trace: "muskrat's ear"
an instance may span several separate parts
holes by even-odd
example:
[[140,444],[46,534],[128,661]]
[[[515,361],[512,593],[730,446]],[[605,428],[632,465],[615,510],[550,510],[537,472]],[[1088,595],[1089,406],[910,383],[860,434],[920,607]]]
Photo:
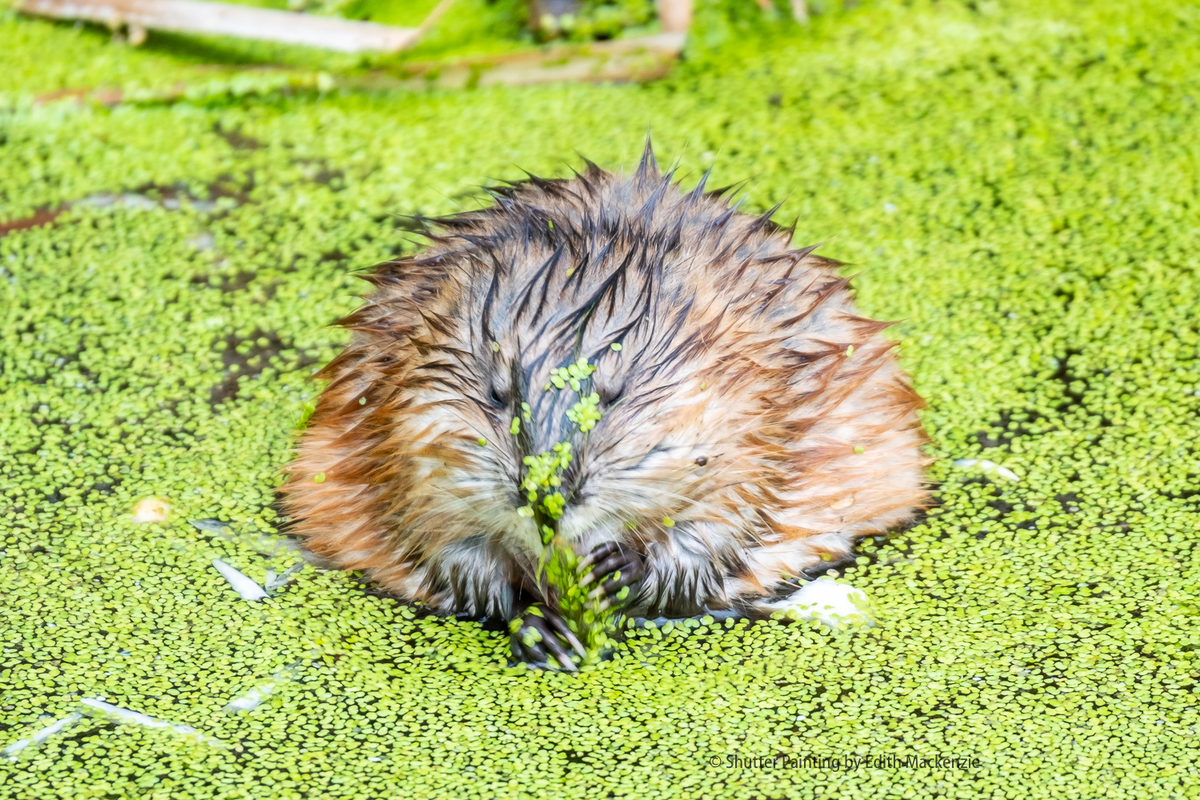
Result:
[[654,154],[650,135],[647,134],[644,150],[638,167],[634,177],[636,183],[641,189],[647,186],[652,182],[656,182],[660,177],[660,172]]

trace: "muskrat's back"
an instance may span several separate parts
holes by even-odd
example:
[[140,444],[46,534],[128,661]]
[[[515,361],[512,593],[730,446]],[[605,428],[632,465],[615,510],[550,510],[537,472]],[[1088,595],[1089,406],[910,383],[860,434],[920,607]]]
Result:
[[[681,192],[647,152],[634,176],[619,178],[591,164],[572,180],[531,179],[493,192],[493,207],[440,219],[423,254],[380,265],[368,279],[376,287],[363,307],[340,322],[353,332],[347,348],[318,375],[329,381],[303,436],[284,491],[287,511],[312,550],[346,569],[362,570],[393,594],[445,611],[510,617],[519,612],[515,597],[539,592],[535,573],[542,542],[534,521],[520,514],[523,459],[568,440],[576,451],[561,488],[567,502],[556,531],[581,554],[615,541],[645,567],[630,611],[675,616],[749,604],[822,562],[847,556],[856,538],[895,527],[927,502],[916,396],[878,322],[857,315],[838,263],[789,247],[792,232],[729,207],[721,192]],[[597,368],[591,379],[604,417],[584,435],[566,419],[568,393],[542,391],[552,371],[584,357]],[[524,402],[532,411],[516,436],[510,430]]]

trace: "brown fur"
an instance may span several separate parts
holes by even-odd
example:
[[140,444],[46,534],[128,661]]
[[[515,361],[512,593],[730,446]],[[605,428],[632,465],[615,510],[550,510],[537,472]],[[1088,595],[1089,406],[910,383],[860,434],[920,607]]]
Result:
[[[318,375],[329,382],[302,438],[284,490],[285,508],[312,550],[346,569],[362,570],[392,593],[442,611],[511,616],[517,589],[536,593],[535,569],[541,544],[533,520],[517,515],[523,457],[570,437],[577,451],[563,491],[569,502],[558,528],[582,554],[603,541],[622,540],[645,555],[647,576],[633,608],[645,614],[688,614],[742,604],[776,592],[785,579],[850,552],[854,539],[893,528],[927,504],[918,398],[896,361],[893,342],[879,335],[889,324],[858,316],[838,263],[789,247],[792,232],[730,208],[720,192],[681,192],[670,176],[660,176],[649,149],[635,175],[621,179],[593,165],[572,180],[530,180],[494,191],[494,207],[437,220],[429,249],[417,256],[381,265],[368,279],[375,287],[363,307],[340,322],[354,333],[348,347]],[[550,369],[588,357],[605,416],[586,437],[563,419],[575,393],[543,391]],[[515,437],[508,430],[524,399],[534,407],[534,421]]]

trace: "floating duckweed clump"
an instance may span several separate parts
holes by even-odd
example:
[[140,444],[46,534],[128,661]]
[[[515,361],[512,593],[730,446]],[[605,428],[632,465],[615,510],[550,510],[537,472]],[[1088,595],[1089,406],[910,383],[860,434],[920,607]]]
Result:
[[[1199,797],[1200,543],[1200,177],[1200,30],[1193,5],[1164,1],[1098,4],[1011,2],[871,4],[799,27],[759,25],[756,3],[700,3],[687,58],[666,81],[646,86],[577,84],[418,94],[278,90],[112,107],[24,100],[68,89],[199,79],[225,46],[113,46],[109,32],[0,15],[0,432],[0,798],[296,799],[301,798],[775,798],[830,793],[846,798]],[[713,187],[749,178],[745,208],[799,218],[796,241],[851,264],[862,312],[888,320],[927,407],[937,507],[889,539],[866,540],[851,563],[824,564],[871,599],[871,627],[702,618],[624,627],[610,658],[579,674],[510,668],[506,632],[408,607],[341,572],[307,566],[272,505],[302,407],[320,387],[308,378],[343,348],[345,332],[328,324],[358,307],[356,271],[412,251],[409,216],[473,208],[473,185],[521,173],[568,175],[577,151],[605,166],[634,165],[650,125],[658,152],[677,155],[685,183],[714,166]],[[262,589],[243,598],[213,560]],[[139,523],[136,509],[149,497],[167,511]],[[603,347],[597,374],[631,356]]]
[[[585,585],[584,561],[558,533],[556,526],[568,502],[561,491],[563,474],[572,462],[574,450],[570,441],[554,443],[550,451],[524,457],[525,471],[521,486],[528,502],[517,510],[521,517],[534,519],[540,530],[543,549],[538,564],[539,578],[556,608],[583,648],[582,666],[590,666],[596,664],[612,641],[610,633],[619,623],[619,606],[629,596],[629,587],[622,588],[611,605],[599,594],[593,597],[596,587]],[[577,394],[583,392],[583,384],[597,369],[582,357],[566,367],[553,369],[546,391],[562,390],[569,386]],[[582,396],[565,414],[585,436],[603,416],[598,408],[598,394],[592,392]],[[531,420],[531,405],[524,401],[522,408],[524,417]],[[513,620],[509,627],[514,634],[520,629],[520,620]],[[513,434],[519,433],[519,418],[513,418]],[[532,637],[540,635],[535,629],[527,629],[525,635]],[[620,579],[620,572],[605,580]]]

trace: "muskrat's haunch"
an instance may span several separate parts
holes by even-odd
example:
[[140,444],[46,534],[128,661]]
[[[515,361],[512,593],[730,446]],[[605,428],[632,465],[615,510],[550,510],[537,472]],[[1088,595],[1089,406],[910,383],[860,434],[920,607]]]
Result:
[[[890,324],[858,316],[838,263],[789,246],[791,231],[728,206],[722,191],[680,191],[671,174],[661,177],[649,147],[632,177],[615,176],[592,164],[570,180],[531,179],[492,191],[494,206],[436,220],[425,253],[380,265],[367,279],[375,288],[362,308],[339,322],[353,332],[347,348],[317,375],[329,381],[304,432],[284,491],[285,508],[311,549],[344,569],[363,570],[388,591],[441,612],[518,618],[538,595],[539,522],[521,514],[525,458],[569,440],[575,452],[560,489],[566,501],[555,533],[591,560],[597,578],[622,573],[609,591],[629,586],[628,613],[681,616],[728,607],[747,611],[800,575],[849,553],[856,538],[888,530],[924,507],[921,403],[881,331]],[[604,416],[586,435],[565,418],[574,395],[543,390],[553,371],[584,359],[596,367],[589,380]],[[515,642],[518,657],[564,656],[554,613],[546,618],[525,616],[546,635],[532,650]],[[533,412],[516,436],[509,430],[525,402]]]

